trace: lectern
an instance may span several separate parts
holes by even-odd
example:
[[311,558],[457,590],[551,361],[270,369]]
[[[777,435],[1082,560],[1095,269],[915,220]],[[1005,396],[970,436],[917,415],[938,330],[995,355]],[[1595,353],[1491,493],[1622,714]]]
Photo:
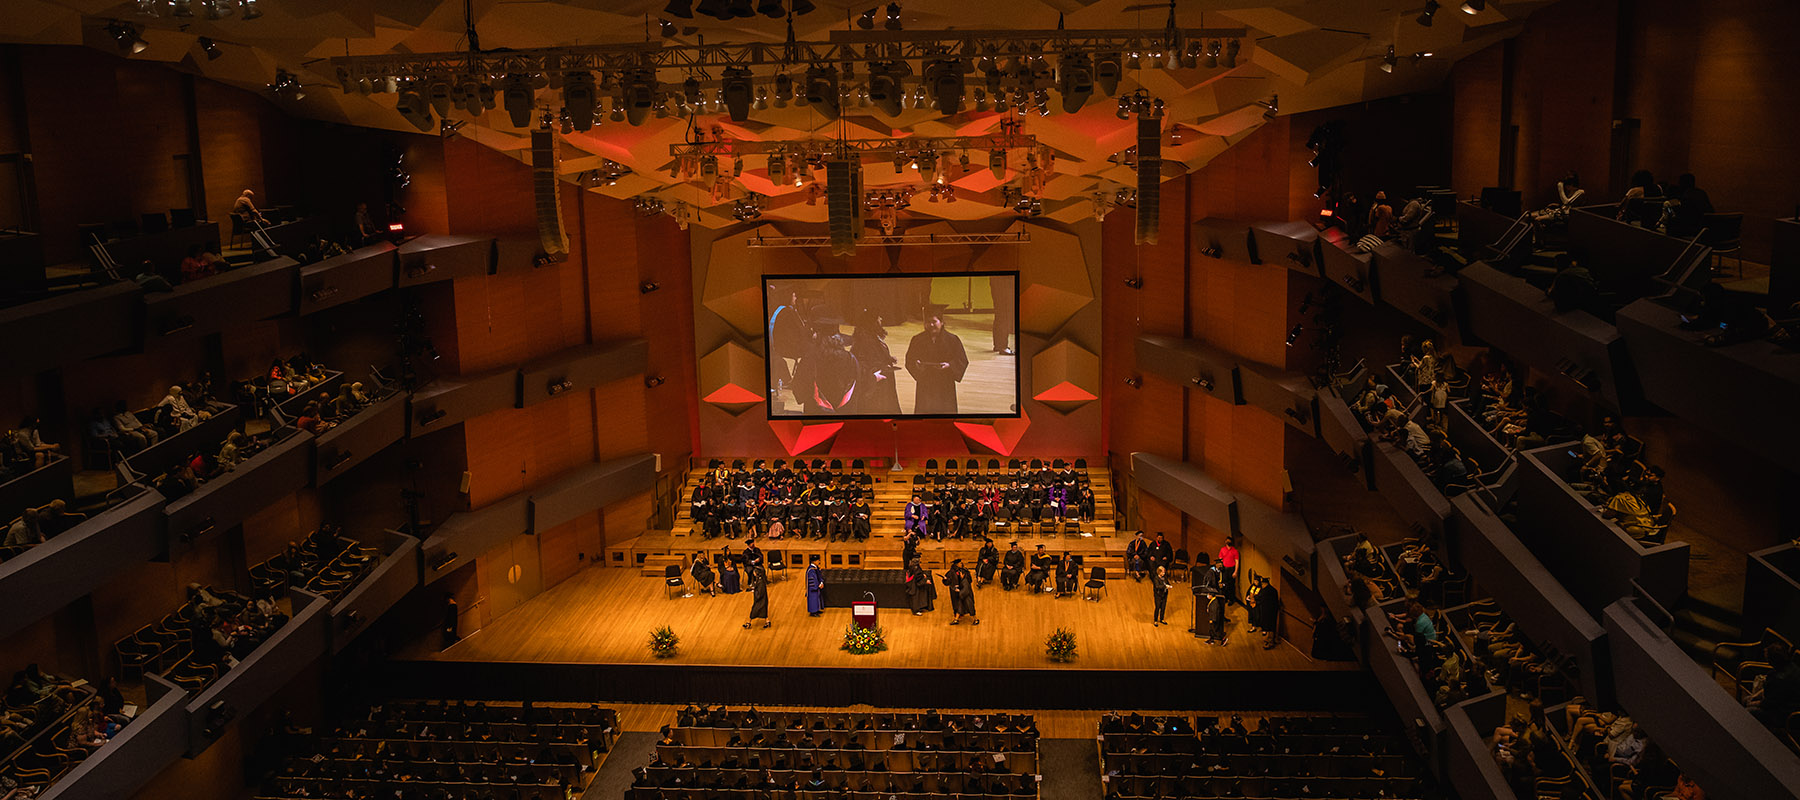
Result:
[[877,604],[871,593],[867,599],[852,601],[852,612],[853,622],[856,627],[864,629],[872,629],[876,627],[877,613]]

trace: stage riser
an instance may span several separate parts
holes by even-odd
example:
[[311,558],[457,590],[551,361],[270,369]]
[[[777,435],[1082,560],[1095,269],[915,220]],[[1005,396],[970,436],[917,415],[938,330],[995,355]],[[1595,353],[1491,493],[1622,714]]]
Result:
[[857,705],[904,708],[1075,709],[1244,710],[1378,713],[1388,707],[1371,675],[1363,671],[1124,671],[1084,670],[1047,664],[1043,670],[826,668],[822,667],[762,668],[670,664],[608,665],[418,661],[391,661],[380,679],[391,696],[433,699],[532,700],[542,702],[716,703],[826,707]]

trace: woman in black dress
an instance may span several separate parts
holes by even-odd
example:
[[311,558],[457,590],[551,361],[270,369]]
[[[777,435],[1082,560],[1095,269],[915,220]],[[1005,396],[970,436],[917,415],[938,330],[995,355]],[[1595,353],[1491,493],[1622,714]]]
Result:
[[756,620],[761,619],[763,628],[769,628],[772,624],[769,619],[768,608],[767,580],[765,572],[759,568],[749,568],[748,573],[749,589],[752,594],[753,600],[748,621],[742,626],[746,629],[750,629]]

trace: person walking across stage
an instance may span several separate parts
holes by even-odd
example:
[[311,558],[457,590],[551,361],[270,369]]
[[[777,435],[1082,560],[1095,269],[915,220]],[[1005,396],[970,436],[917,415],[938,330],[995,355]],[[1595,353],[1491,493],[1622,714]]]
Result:
[[979,551],[976,571],[977,585],[984,585],[992,582],[1000,560],[999,552],[994,546],[991,538],[983,537],[983,546]]
[[1224,646],[1227,642],[1225,631],[1225,621],[1226,603],[1223,595],[1216,593],[1210,593],[1206,595],[1207,603],[1207,612],[1209,623],[1207,643]]
[[931,597],[934,590],[929,575],[923,571],[918,561],[909,561],[905,569],[904,582],[910,608],[914,616],[920,616],[932,609]]
[[1155,569],[1151,576],[1154,604],[1153,626],[1166,625],[1165,617],[1170,585],[1166,572],[1166,568],[1159,565]]
[[962,380],[969,365],[965,349],[959,337],[945,330],[943,315],[944,307],[933,305],[926,308],[924,330],[910,340],[906,353],[906,369],[913,376],[916,386],[914,414],[958,414],[956,384]]
[[761,568],[752,568],[747,570],[747,578],[753,599],[748,621],[742,626],[746,629],[751,629],[755,620],[762,619],[762,628],[769,628],[772,624],[769,619],[767,585],[767,575]]
[[1004,563],[1001,574],[1001,585],[1003,590],[1010,591],[1017,588],[1026,562],[1024,554],[1019,548],[1018,543],[1015,539],[1010,544],[1008,552],[1004,555]]
[[818,555],[810,555],[807,567],[806,580],[807,609],[810,616],[816,617],[821,616],[823,608],[823,589],[824,583]]
[[950,594],[953,612],[952,625],[959,624],[965,615],[977,626],[981,622],[976,616],[973,587],[971,581],[970,573],[963,567],[960,559],[956,559],[951,562],[950,569],[941,577]]

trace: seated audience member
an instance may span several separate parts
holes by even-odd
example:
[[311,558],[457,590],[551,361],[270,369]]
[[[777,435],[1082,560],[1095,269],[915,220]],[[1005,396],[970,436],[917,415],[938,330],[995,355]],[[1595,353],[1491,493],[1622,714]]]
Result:
[[355,210],[354,219],[358,246],[366,246],[380,238],[384,233],[376,227],[366,203],[357,203]]
[[3,544],[7,548],[26,547],[42,543],[45,539],[39,519],[39,510],[26,507],[19,518],[8,527]]
[[165,499],[174,500],[192,493],[198,488],[200,480],[185,460],[171,466],[153,482],[154,487]]
[[67,501],[57,498],[39,510],[39,525],[45,537],[52,537],[70,529],[88,518],[85,514],[67,511]]
[[207,259],[202,246],[197,244],[190,247],[187,256],[180,263],[180,274],[182,283],[187,283],[213,276],[216,272],[213,263]]
[[1592,273],[1570,254],[1561,254],[1556,259],[1556,272],[1545,292],[1558,312],[1584,311],[1593,312],[1599,308],[1600,292],[1598,284]]
[[1778,731],[1784,731],[1790,715],[1800,711],[1800,655],[1777,641],[1768,648],[1766,654],[1771,669],[1753,689],[1745,704],[1754,716],[1768,726]]
[[111,419],[113,425],[125,439],[134,443],[138,450],[155,444],[161,439],[160,433],[152,427],[144,424],[134,411],[129,410],[124,401],[120,399],[115,406],[115,412]]
[[356,403],[358,407],[365,407],[371,404],[373,401],[371,397],[365,393],[363,382],[354,382],[349,385],[351,399]]
[[702,592],[715,597],[717,593],[714,573],[706,558],[695,558],[689,572]]
[[1668,235],[1679,238],[1690,238],[1699,234],[1704,226],[1704,216],[1714,212],[1714,207],[1707,192],[1697,187],[1694,174],[1684,172],[1671,189],[1665,202],[1661,225]]
[[247,438],[242,432],[234,431],[228,435],[219,452],[216,461],[220,471],[231,471],[240,463],[246,455],[243,451],[247,446]]
[[1621,221],[1632,222],[1636,220],[1629,219],[1632,201],[1657,198],[1661,198],[1663,194],[1662,189],[1656,182],[1651,171],[1639,169],[1631,176],[1628,187],[1619,204],[1614,218]]
[[1531,219],[1539,225],[1564,221],[1576,203],[1586,192],[1581,187],[1578,174],[1572,171],[1556,184],[1557,200],[1542,209],[1531,213]]
[[1389,615],[1390,623],[1394,625],[1396,638],[1416,651],[1428,644],[1434,644],[1438,641],[1439,633],[1433,620],[1419,601],[1415,600],[1410,602],[1404,612]]
[[1628,482],[1622,484],[1608,499],[1601,511],[1601,515],[1614,521],[1633,538],[1642,540],[1652,536],[1660,530],[1650,511],[1636,494],[1636,482]]
[[235,201],[230,213],[241,223],[248,226],[252,223],[267,224],[266,219],[257,208],[254,201],[255,194],[253,190],[246,188]]
[[353,386],[358,384],[345,383],[340,388],[339,395],[331,400],[329,406],[329,416],[340,421],[353,415],[360,409],[362,404],[355,399]]
[[306,403],[300,415],[295,422],[295,427],[308,433],[317,434],[334,426],[328,422],[322,419],[319,405],[316,401]]
[[194,410],[186,400],[184,387],[176,385],[170,387],[166,395],[156,405],[160,417],[166,417],[172,433],[190,429],[202,419],[201,413]]
[[28,453],[32,460],[34,469],[44,466],[52,456],[60,453],[60,445],[46,443],[42,440],[39,428],[39,422],[36,417],[27,416],[21,422],[19,428],[13,433],[17,449],[22,455]]
[[144,440],[138,436],[128,437],[122,434],[101,408],[95,407],[91,413],[86,432],[92,442],[104,443],[114,454],[135,452],[144,446]]

